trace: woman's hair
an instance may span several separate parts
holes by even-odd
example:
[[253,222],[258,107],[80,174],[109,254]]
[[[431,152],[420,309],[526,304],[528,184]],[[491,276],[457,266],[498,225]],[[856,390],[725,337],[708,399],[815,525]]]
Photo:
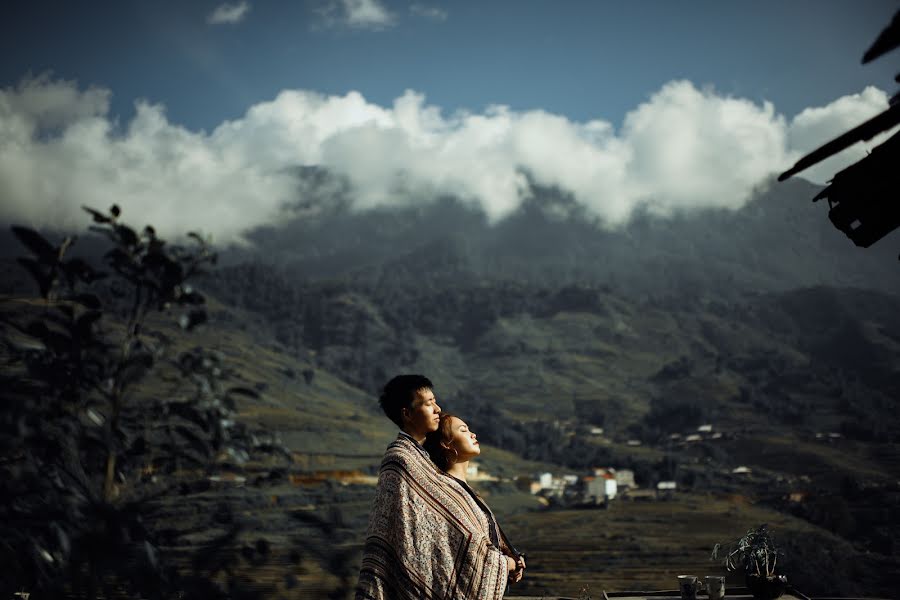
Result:
[[457,455],[456,451],[452,446],[453,433],[452,428],[452,419],[456,416],[448,413],[440,413],[440,419],[439,426],[437,430],[427,434],[425,441],[423,445],[433,461],[441,470],[446,471],[456,459]]

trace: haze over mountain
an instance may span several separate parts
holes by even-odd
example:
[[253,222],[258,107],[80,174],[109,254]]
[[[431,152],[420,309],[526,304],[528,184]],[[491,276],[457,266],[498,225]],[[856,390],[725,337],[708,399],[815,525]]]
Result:
[[[642,212],[621,228],[610,229],[589,214],[565,192],[535,186],[529,200],[511,216],[493,225],[478,208],[449,198],[415,207],[393,207],[364,211],[353,210],[320,174],[319,184],[308,187],[309,194],[293,220],[277,226],[256,229],[248,235],[252,247],[226,251],[226,262],[252,260],[276,265],[298,280],[347,280],[366,284],[415,283],[458,285],[516,280],[552,286],[576,283],[615,286],[619,291],[699,294],[728,296],[817,285],[852,286],[898,293],[897,236],[892,234],[869,249],[858,248],[828,221],[826,203],[810,204],[819,187],[802,180],[761,186],[742,209],[690,209],[666,218]],[[316,189],[328,189],[328,197],[317,196]]]

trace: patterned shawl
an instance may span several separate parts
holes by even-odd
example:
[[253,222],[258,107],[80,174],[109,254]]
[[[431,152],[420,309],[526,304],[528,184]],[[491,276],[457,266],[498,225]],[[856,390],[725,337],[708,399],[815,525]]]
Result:
[[508,574],[505,555],[489,542],[487,517],[469,493],[448,476],[439,472],[422,448],[407,436],[401,435],[388,448],[381,465],[376,495],[371,514],[356,594],[356,600],[416,599],[451,600],[499,600],[504,594]]

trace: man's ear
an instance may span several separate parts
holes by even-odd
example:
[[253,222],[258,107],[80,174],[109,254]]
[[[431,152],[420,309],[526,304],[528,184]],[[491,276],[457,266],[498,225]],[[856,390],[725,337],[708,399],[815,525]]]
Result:
[[404,407],[402,408],[401,409],[401,414],[400,414],[402,422],[406,422],[410,417],[410,411],[408,408]]

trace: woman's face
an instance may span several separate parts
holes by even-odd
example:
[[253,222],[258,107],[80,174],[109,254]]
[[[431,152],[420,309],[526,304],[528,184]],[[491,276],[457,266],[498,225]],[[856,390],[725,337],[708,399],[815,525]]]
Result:
[[462,462],[467,461],[480,454],[480,448],[478,443],[476,434],[468,429],[468,425],[463,421],[456,417],[451,417],[451,428],[452,436],[450,441],[450,445],[456,452],[457,462]]

